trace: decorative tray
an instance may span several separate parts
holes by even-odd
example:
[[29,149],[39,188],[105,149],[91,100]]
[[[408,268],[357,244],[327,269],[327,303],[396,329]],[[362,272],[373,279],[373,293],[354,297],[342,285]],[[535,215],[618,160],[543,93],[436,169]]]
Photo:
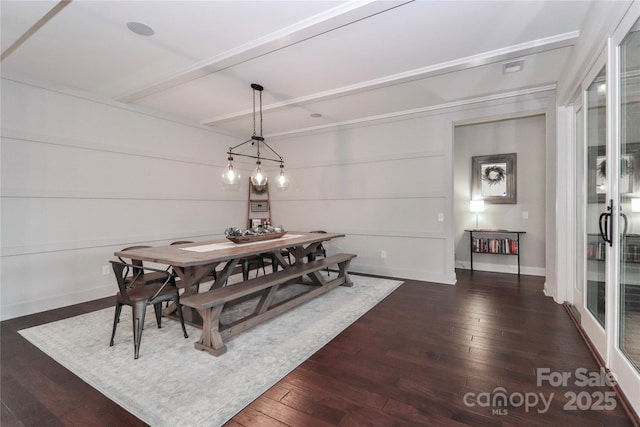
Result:
[[278,232],[258,234],[253,235],[235,236],[226,236],[227,239],[235,243],[247,243],[259,241],[270,240],[279,238],[283,236],[288,232],[285,231],[283,232]]

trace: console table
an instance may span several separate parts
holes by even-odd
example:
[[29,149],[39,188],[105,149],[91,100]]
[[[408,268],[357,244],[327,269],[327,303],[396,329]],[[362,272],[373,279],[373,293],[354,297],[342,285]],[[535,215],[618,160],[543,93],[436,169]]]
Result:
[[[503,230],[499,229],[466,229],[465,232],[469,232],[470,248],[470,254],[471,272],[473,272],[473,253],[479,253],[497,255],[513,255],[517,257],[518,274],[520,277],[520,235],[527,233],[523,231]],[[474,234],[478,234],[507,235],[506,239],[478,239],[474,241]],[[507,237],[515,235],[515,240],[512,240]]]

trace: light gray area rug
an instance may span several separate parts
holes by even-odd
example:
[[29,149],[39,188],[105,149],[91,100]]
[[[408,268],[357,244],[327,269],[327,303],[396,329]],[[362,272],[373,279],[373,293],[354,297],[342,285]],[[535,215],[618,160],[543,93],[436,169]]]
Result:
[[147,312],[139,359],[133,360],[133,343],[130,307],[124,307],[113,347],[108,346],[115,309],[111,308],[19,331],[25,338],[102,393],[147,423],[153,426],[220,426],[267,390],[398,287],[403,282],[358,276],[351,276],[355,286],[349,288],[341,286],[230,339],[227,343],[228,352],[217,358],[195,349],[192,344],[200,337],[200,330],[187,325],[188,339],[184,339],[178,322],[163,318],[162,329],[156,327],[152,307]]

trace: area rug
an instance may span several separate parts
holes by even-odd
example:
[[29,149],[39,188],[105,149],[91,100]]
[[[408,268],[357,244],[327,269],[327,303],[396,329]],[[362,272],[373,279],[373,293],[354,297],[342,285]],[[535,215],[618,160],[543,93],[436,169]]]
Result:
[[19,331],[21,335],[86,382],[145,422],[153,426],[217,426],[222,425],[378,303],[403,282],[358,276],[351,276],[355,286],[349,288],[341,286],[251,329],[227,341],[228,352],[218,358],[194,349],[193,344],[200,336],[200,330],[187,326],[189,338],[183,339],[179,322],[163,319],[163,328],[157,329],[152,308],[147,312],[139,359],[133,360],[131,309],[127,307],[123,309],[113,348],[108,346],[113,320],[113,308],[107,309]]

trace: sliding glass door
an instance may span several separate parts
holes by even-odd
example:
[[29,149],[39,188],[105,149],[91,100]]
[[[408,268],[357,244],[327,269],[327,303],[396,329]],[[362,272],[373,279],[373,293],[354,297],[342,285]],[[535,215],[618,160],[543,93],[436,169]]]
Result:
[[611,208],[607,198],[608,191],[607,178],[609,165],[606,147],[606,70],[603,66],[587,88],[585,98],[586,112],[587,178],[587,209],[586,213],[587,235],[587,262],[586,307],[604,331],[606,319],[605,314],[605,281],[606,275],[605,264],[608,241],[605,233],[610,224],[608,210]]
[[611,151],[607,149],[606,57],[603,53],[588,75],[583,86],[582,107],[577,110],[581,115],[575,117],[575,128],[576,145],[581,154],[576,158],[580,160],[577,170],[584,176],[579,200],[582,207],[578,211],[584,211],[583,222],[578,221],[579,249],[583,255],[580,265],[584,269],[578,272],[577,277],[581,282],[574,291],[574,303],[581,315],[581,325],[600,354],[606,353],[606,288],[608,268],[607,261],[611,254],[609,240],[607,234],[612,223],[610,219],[610,187],[608,179],[611,167],[610,161]]
[[607,367],[615,376],[620,388],[636,411],[640,413],[640,5],[636,4],[625,17],[610,40],[607,47],[583,83],[582,108],[577,108],[575,136],[578,149],[582,148],[582,156],[578,156],[578,171],[582,172],[583,184],[577,187],[583,215],[576,225],[581,238],[577,239],[578,249],[583,252],[581,267],[576,276],[583,284],[577,284],[573,292],[575,306],[580,314],[582,327]]
[[617,69],[618,79],[613,99],[616,103],[617,113],[614,117],[618,124],[613,137],[618,149],[620,164],[618,176],[618,192],[617,202],[621,210],[618,231],[619,274],[616,285],[617,297],[617,315],[614,321],[618,326],[613,334],[612,371],[617,373],[620,381],[630,390],[635,390],[635,395],[631,392],[627,392],[630,401],[640,402],[640,20],[638,20],[617,46],[613,59]]

